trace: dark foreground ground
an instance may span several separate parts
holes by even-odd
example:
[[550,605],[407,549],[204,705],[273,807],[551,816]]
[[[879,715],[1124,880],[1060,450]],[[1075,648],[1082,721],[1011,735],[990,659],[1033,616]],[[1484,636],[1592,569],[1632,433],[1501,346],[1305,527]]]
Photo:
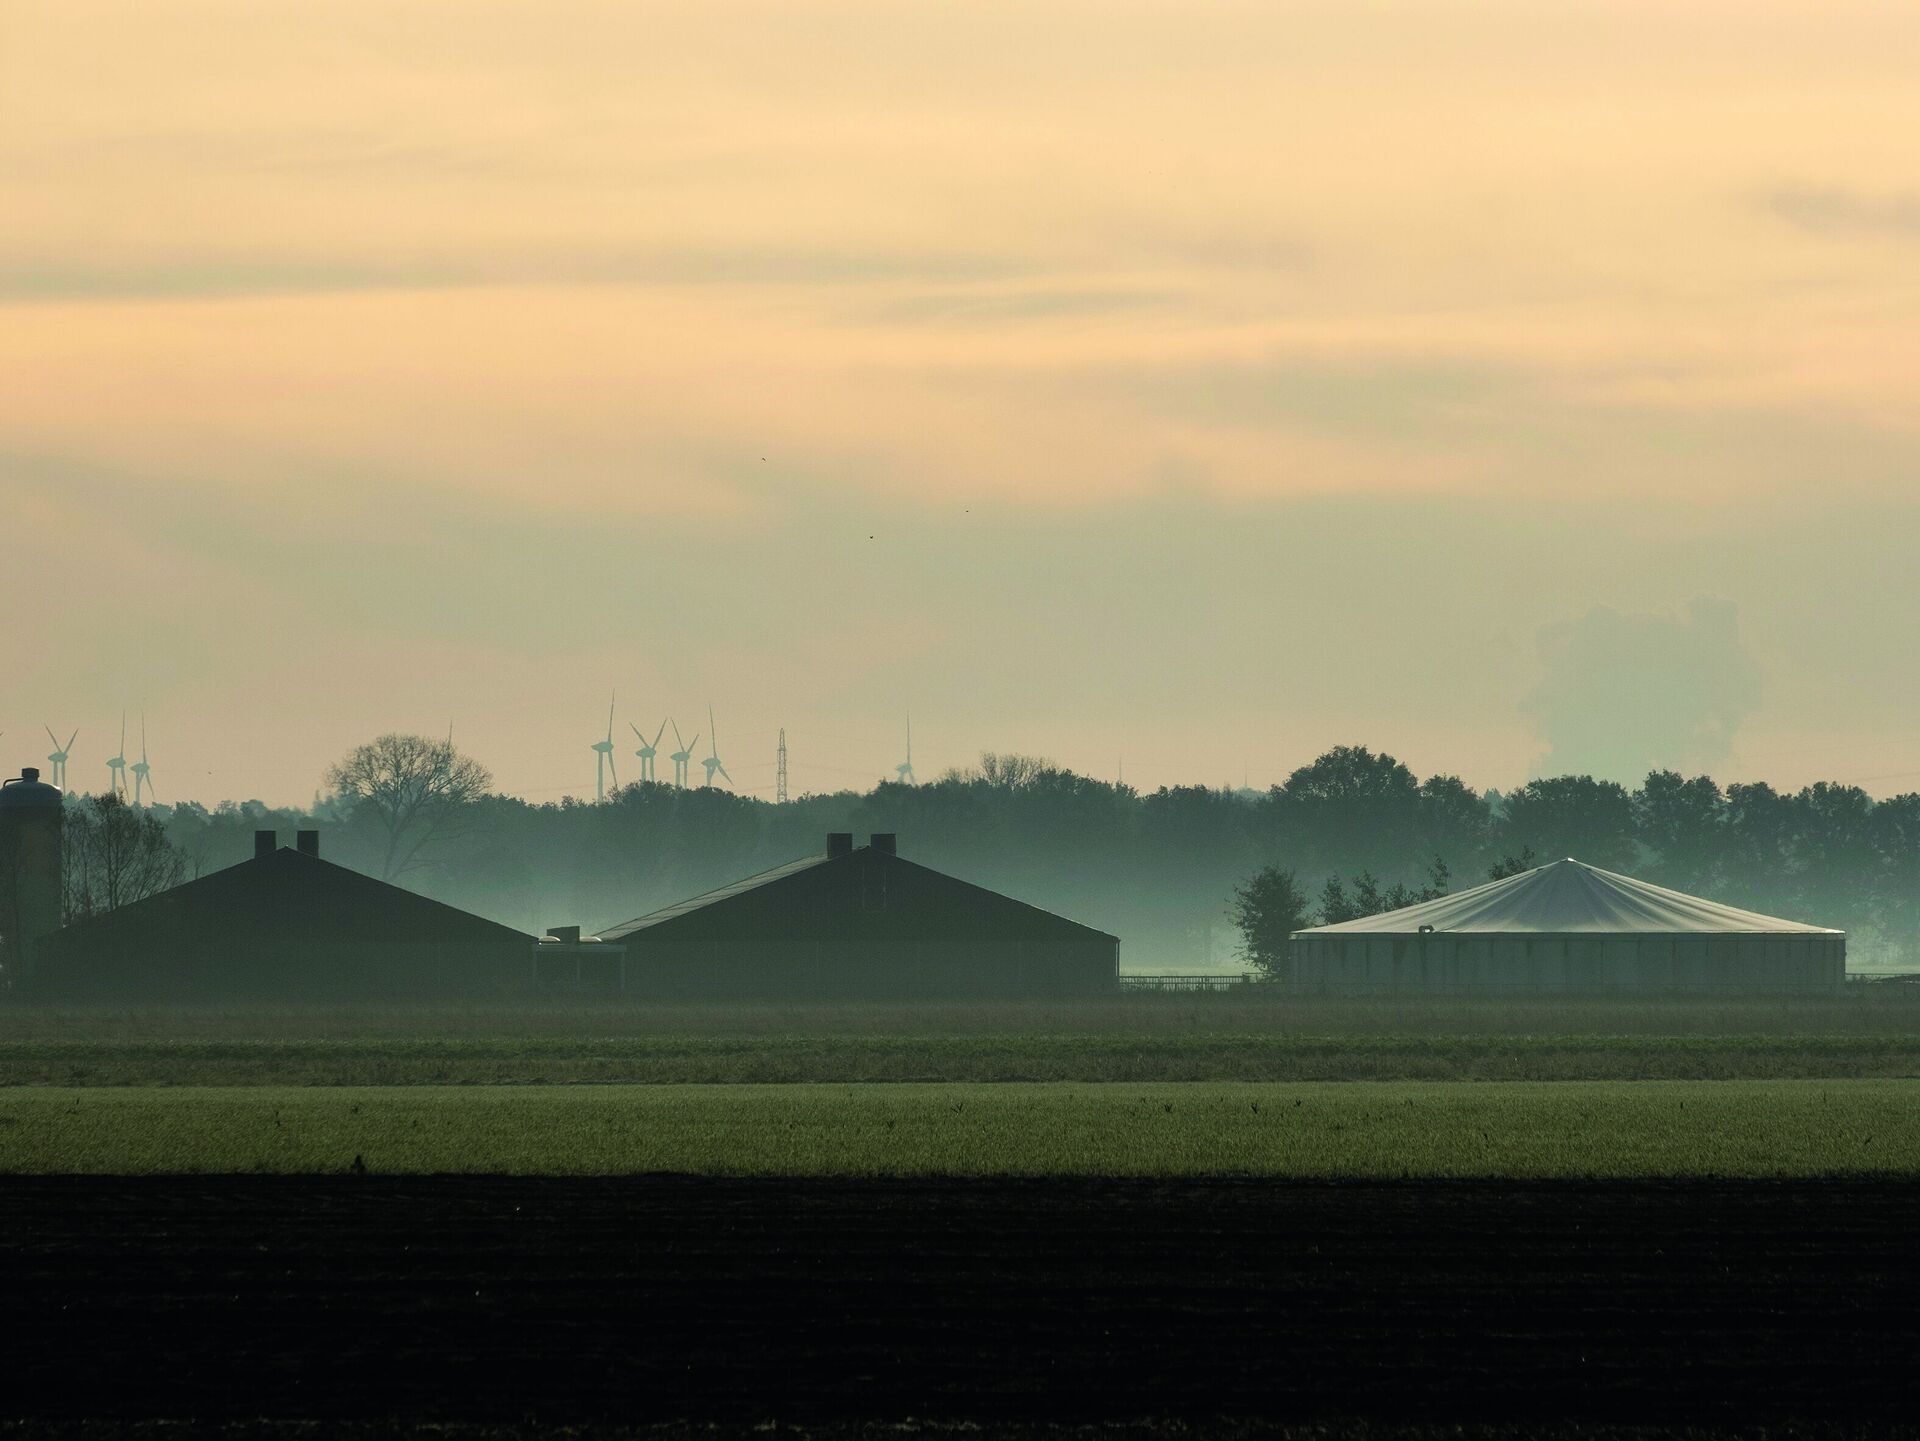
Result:
[[859,1424],[925,1417],[1038,1436],[1070,1423],[1122,1423],[1116,1434],[1441,1435],[1449,1425],[1492,1428],[1487,1434],[1625,1435],[1685,1426],[1730,1436],[1767,1422],[1777,1435],[1894,1435],[1920,1416],[1920,1185],[1354,1184],[1035,1181],[923,1182],[344,1178],[18,1179],[0,1180],[0,1329],[6,1357],[0,1433],[104,1435],[108,1423],[283,1418],[289,1434],[339,1434],[347,1422],[439,1420],[455,1435],[531,1434],[567,1423],[677,1433],[690,1423],[843,1436],[903,1433]]

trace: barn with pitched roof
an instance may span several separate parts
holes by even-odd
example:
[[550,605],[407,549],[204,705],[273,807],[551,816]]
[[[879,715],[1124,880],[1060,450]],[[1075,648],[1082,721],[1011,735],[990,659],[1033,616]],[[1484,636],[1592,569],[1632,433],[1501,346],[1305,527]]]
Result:
[[39,941],[30,992],[45,1000],[170,1003],[329,1002],[433,998],[482,998],[526,986],[534,937],[319,858],[318,832],[300,831],[295,848],[280,847],[271,831],[258,833],[254,858],[55,932]]
[[1845,932],[1746,911],[1566,859],[1478,887],[1392,912],[1296,932],[1291,940],[1291,985],[1306,992],[1575,992],[1670,991],[1812,992],[1835,990],[1845,981]]
[[1117,937],[903,858],[891,834],[877,834],[858,848],[849,833],[830,835],[826,850],[600,931],[599,943],[623,947],[625,989],[642,995],[759,998],[1066,996],[1109,993],[1117,988]]

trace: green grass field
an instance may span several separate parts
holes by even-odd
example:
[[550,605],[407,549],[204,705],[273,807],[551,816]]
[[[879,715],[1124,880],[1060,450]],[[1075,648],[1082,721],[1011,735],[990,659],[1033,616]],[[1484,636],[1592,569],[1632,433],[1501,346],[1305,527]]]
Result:
[[35,1040],[0,1042],[0,1086],[444,1085],[1002,1082],[1685,1080],[1904,1078],[1920,1076],[1920,1036],[1635,1036],[1397,1037],[1200,1034],[1120,1034],[913,1036],[803,1034],[736,1037],[677,1034],[586,1037],[524,1036],[275,1040]]
[[1837,997],[1427,1000],[1144,995],[1073,1004],[946,1004],[942,1005],[414,1007],[236,1011],[0,1009],[0,1085],[345,1085],[635,1083],[1444,1080],[1844,1079],[1920,1077],[1920,987],[1879,987]]
[[1920,985],[1858,985],[1839,995],[1590,997],[1316,997],[1266,993],[1127,995],[1065,1002],[805,1003],[520,1003],[254,1008],[0,1007],[0,1041],[145,1041],[587,1038],[655,1036],[746,1038],[810,1035],[897,1037],[973,1037],[1001,1035],[1407,1037],[1635,1036],[1920,1037]]
[[315,1173],[364,1168],[387,1173],[822,1175],[1036,1175],[1488,1178],[1873,1176],[1920,1174],[1920,1081],[1757,1082],[1458,1083],[770,1086],[15,1088],[0,1092],[0,1171],[11,1173]]

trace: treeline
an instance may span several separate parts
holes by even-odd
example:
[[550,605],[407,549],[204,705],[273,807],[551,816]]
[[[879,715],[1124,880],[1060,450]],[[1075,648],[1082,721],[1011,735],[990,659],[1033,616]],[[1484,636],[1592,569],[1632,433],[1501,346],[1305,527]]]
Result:
[[1876,801],[1856,787],[1820,783],[1792,793],[1658,771],[1635,789],[1576,775],[1536,780],[1507,794],[1478,792],[1451,775],[1420,779],[1392,756],[1341,746],[1264,792],[1178,787],[1143,793],[1024,757],[986,756],[979,767],[914,787],[885,782],[869,792],[807,796],[780,806],[717,789],[630,785],[605,802],[532,803],[492,794],[459,804],[458,822],[413,851],[392,841],[390,809],[339,795],[306,811],[184,805],[157,812],[193,872],[245,860],[254,828],[320,826],[325,856],[376,874],[409,855],[396,879],[428,894],[531,931],[569,922],[597,929],[819,849],[828,831],[898,832],[902,854],[1121,935],[1130,967],[1228,961],[1238,937],[1227,916],[1235,887],[1266,865],[1289,868],[1316,899],[1330,877],[1418,893],[1442,862],[1456,890],[1479,882],[1507,857],[1574,858],[1724,902],[1849,930],[1857,960],[1920,964],[1920,794]]

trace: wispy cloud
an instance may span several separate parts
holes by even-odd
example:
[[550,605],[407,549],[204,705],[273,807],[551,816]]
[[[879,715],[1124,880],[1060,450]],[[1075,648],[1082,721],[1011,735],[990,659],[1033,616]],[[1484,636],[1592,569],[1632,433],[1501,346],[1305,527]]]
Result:
[[611,247],[508,255],[357,259],[335,255],[243,255],[212,251],[168,257],[145,256],[125,262],[22,257],[0,260],[0,305],[96,300],[187,299],[289,294],[526,286],[792,286],[837,288],[901,282],[942,285],[1004,279],[1030,272],[1035,266],[1019,258],[985,253],[844,250]]
[[1184,291],[1154,287],[1127,288],[1023,286],[927,291],[852,304],[845,313],[863,322],[908,326],[984,327],[1055,319],[1095,317],[1177,307],[1187,298]]
[[1920,192],[1898,191],[1869,194],[1833,187],[1800,186],[1774,189],[1760,196],[1760,203],[1767,212],[1803,230],[1820,233],[1870,232],[1920,238]]

